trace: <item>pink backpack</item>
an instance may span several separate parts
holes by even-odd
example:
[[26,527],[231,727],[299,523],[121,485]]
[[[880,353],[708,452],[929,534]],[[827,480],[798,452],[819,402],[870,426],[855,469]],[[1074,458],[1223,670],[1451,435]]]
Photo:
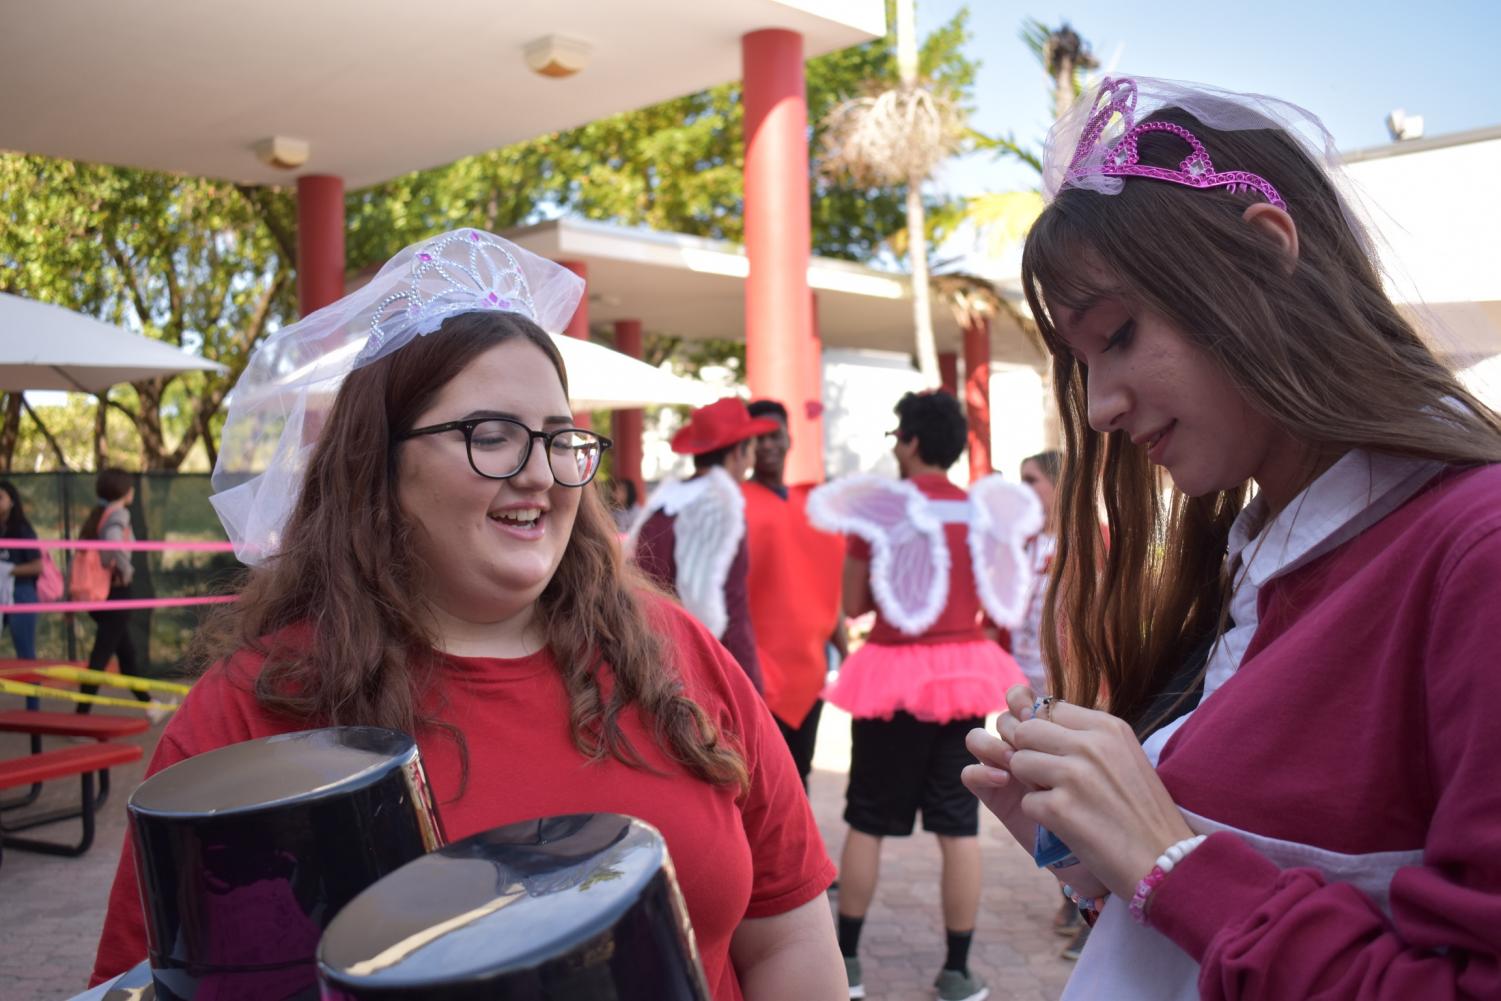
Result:
[[74,555],[70,568],[68,583],[68,597],[75,601],[102,601],[108,598],[111,582],[111,574],[103,565],[98,550],[81,550]]
[[[113,578],[112,570],[104,565],[98,550],[84,549],[75,552],[70,565],[67,590],[69,598],[74,601],[103,601],[108,598]],[[120,507],[119,502],[112,502],[105,507],[98,524],[102,528],[104,520]],[[127,530],[126,539],[131,538],[131,533]]]
[[40,602],[56,602],[63,599],[65,592],[65,584],[61,573],[48,552],[42,551],[40,559],[42,563],[41,570],[37,579],[37,595]]

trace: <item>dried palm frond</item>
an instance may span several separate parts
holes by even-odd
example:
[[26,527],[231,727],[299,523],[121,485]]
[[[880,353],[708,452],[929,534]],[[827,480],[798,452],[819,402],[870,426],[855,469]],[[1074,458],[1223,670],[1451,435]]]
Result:
[[860,184],[894,184],[928,177],[941,162],[958,149],[966,127],[963,112],[948,97],[920,86],[894,88],[873,96],[862,96],[842,103],[826,116],[821,169],[827,176],[849,175]]

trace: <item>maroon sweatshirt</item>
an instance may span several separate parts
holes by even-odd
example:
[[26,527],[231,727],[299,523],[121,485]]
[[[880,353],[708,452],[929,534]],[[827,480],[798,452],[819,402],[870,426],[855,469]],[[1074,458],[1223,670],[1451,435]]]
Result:
[[1501,465],[1443,474],[1396,511],[1334,551],[1264,585],[1259,596],[1260,625],[1239,669],[1165,745],[1158,772],[1194,828],[1215,833],[1170,873],[1151,898],[1149,922],[1199,963],[1198,986],[1202,998],[1267,999],[1335,998],[1394,999],[1501,998],[1501,645],[1494,618],[1501,612]]

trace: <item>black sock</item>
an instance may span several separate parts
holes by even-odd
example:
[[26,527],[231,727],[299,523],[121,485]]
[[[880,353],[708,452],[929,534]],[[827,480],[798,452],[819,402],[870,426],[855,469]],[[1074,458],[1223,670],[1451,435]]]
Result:
[[965,932],[957,932],[947,929],[947,955],[944,965],[944,969],[954,970],[967,975],[967,960],[970,947],[973,937],[973,930]]
[[838,918],[838,941],[840,950],[843,956],[853,958],[857,956],[859,939],[863,925],[864,917],[849,917],[839,913]]

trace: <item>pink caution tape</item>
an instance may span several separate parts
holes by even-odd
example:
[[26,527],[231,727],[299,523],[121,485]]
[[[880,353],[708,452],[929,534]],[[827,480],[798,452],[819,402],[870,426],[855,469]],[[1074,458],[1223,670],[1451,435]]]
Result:
[[0,539],[0,548],[35,549],[119,550],[132,551],[174,551],[233,552],[233,545],[228,542],[205,542],[142,540],[68,540],[46,539]]
[[228,603],[237,600],[235,595],[216,595],[209,596],[145,599],[126,599],[101,601],[57,602],[0,605],[0,614],[28,614],[54,612],[119,611],[155,608],[180,607]]

